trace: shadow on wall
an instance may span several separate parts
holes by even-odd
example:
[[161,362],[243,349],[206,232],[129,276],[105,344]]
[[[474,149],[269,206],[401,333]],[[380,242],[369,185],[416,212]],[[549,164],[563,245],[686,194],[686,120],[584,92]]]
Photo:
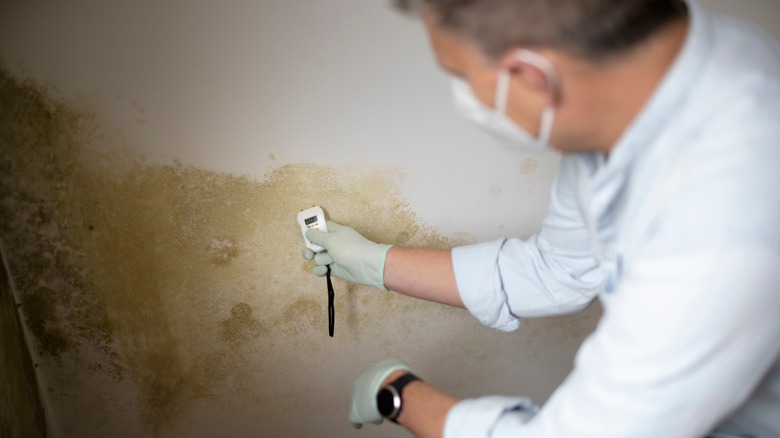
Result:
[[9,438],[37,438],[46,436],[45,422],[37,385],[34,368],[27,349],[17,315],[5,266],[0,259],[0,437]]

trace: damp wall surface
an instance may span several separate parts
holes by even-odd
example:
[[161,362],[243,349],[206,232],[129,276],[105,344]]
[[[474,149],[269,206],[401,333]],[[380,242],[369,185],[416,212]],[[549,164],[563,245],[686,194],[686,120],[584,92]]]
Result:
[[46,426],[33,364],[31,360],[16,309],[6,268],[0,256],[0,436],[6,438],[42,438],[46,436]]
[[[332,217],[353,225],[375,241],[442,247],[471,242],[475,238],[464,232],[446,236],[417,216],[402,193],[403,171],[390,167],[357,168],[309,163],[283,164],[269,169],[262,180],[178,163],[148,163],[132,149],[98,147],[118,141],[113,133],[103,131],[98,116],[65,103],[33,81],[21,81],[4,72],[0,76],[0,102],[5,110],[0,121],[0,138],[7,147],[0,154],[0,230],[30,342],[29,346],[49,417],[50,436],[98,437],[107,436],[362,436],[349,427],[345,417],[353,380],[362,368],[390,356],[408,361],[422,375],[461,396],[500,391],[524,393],[543,400],[570,368],[574,350],[595,323],[596,309],[574,317],[529,321],[522,333],[509,335],[482,328],[466,312],[336,281],[336,338],[327,337],[325,281],[310,274],[311,266],[300,258],[300,234],[292,218],[302,202],[321,201]],[[368,433],[374,436],[403,436],[402,430],[387,426]],[[543,378],[503,381],[519,373]]]
[[[598,321],[598,307],[567,317],[525,321],[521,330],[506,335],[480,326],[468,313],[336,281],[336,338],[328,338],[325,284],[298,255],[302,245],[293,215],[311,204],[323,205],[331,218],[353,226],[373,239],[389,243],[446,247],[501,237],[528,237],[538,229],[558,157],[511,152],[459,118],[452,109],[447,77],[436,68],[419,25],[393,12],[384,1],[339,0],[328,2],[293,0],[205,3],[177,1],[116,4],[96,1],[0,2],[0,232],[32,361],[10,369],[14,375],[36,376],[50,437],[226,436],[391,437],[408,435],[392,425],[351,430],[345,418],[353,381],[362,368],[390,356],[405,360],[427,380],[460,397],[494,394],[528,395],[542,403],[569,372],[576,349]],[[780,17],[778,2],[753,0],[741,2],[705,1],[720,10],[745,14],[777,34]],[[30,424],[41,426],[39,413]]]

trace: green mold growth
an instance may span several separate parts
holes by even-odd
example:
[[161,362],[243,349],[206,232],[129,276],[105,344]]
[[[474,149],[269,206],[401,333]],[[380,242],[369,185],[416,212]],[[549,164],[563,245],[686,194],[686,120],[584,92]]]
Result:
[[[102,406],[96,424],[118,424],[137,415],[148,430],[160,435],[199,402],[242,394],[269,416],[295,403],[298,411],[324,404],[329,394],[307,391],[314,383],[310,367],[321,358],[327,325],[323,282],[309,273],[310,266],[300,258],[301,238],[293,217],[297,211],[318,202],[332,219],[350,224],[377,241],[442,247],[448,245],[447,239],[419,223],[398,192],[403,178],[397,169],[358,171],[308,163],[281,165],[269,171],[264,181],[177,164],[149,164],[134,153],[120,148],[121,140],[105,134],[94,115],[67,105],[33,82],[18,80],[0,69],[0,238],[7,252],[23,314],[44,376],[48,376],[51,404],[63,412],[76,412],[79,405]],[[359,302],[353,297],[362,290],[339,283],[337,302],[337,330],[349,330],[359,336],[387,337],[373,316],[405,305],[403,315],[423,320],[445,314],[411,304],[391,294],[367,293]],[[92,419],[65,417],[63,427],[76,433]],[[393,342],[399,342],[414,329],[399,321]],[[360,345],[342,341],[344,355]]]

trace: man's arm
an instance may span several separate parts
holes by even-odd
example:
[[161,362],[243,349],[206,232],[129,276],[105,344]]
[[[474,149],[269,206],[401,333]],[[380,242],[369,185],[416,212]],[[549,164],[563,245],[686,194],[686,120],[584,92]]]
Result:
[[384,283],[386,288],[412,297],[463,308],[464,304],[458,292],[451,256],[451,250],[445,249],[413,248],[393,246],[388,252],[384,272]]
[[579,169],[577,157],[565,156],[553,184],[549,211],[540,233],[527,241],[504,239],[451,249],[404,248],[371,242],[351,228],[329,221],[327,233],[316,230],[307,230],[306,238],[328,250],[315,255],[311,250],[305,250],[304,257],[315,262],[314,274],[324,277],[329,269],[333,275],[353,283],[368,285],[383,290],[390,289],[409,296],[466,308],[483,324],[502,330],[514,330],[519,324],[518,317],[530,316],[537,317],[571,312],[585,307],[601,289],[604,278],[591,252],[590,236],[579,209],[575,192]]
[[[746,399],[776,358],[780,347],[777,338],[780,323],[776,316],[778,302],[775,285],[780,281],[777,256],[766,252],[733,248],[729,251],[689,253],[645,261],[639,265],[620,293],[610,298],[605,320],[579,353],[574,371],[536,416],[520,398],[491,397],[461,401],[437,390],[424,381],[414,381],[403,389],[403,408],[397,422],[419,437],[508,437],[576,436],[581,437],[687,437],[704,435]],[[383,380],[383,387],[407,371],[395,371]]]
[[[459,400],[440,391],[422,380],[418,380],[407,385],[403,391],[403,408],[397,419],[398,423],[419,438],[437,438],[443,436],[443,430],[446,417],[449,411]],[[394,372],[383,382],[382,388],[407,372],[400,370]]]
[[327,251],[316,254],[308,248],[303,251],[304,258],[314,261],[316,265],[314,273],[324,277],[330,268],[333,275],[353,283],[369,285],[383,290],[390,289],[408,296],[459,307],[464,307],[457,288],[452,259],[452,251],[448,249],[417,248],[394,246],[372,242],[350,227],[328,221],[328,233],[317,230],[308,230],[306,235],[312,242],[325,248]]

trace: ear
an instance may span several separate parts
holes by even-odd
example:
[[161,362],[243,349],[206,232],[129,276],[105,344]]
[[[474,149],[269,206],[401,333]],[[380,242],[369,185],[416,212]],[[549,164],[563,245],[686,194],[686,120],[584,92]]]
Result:
[[508,52],[499,62],[501,68],[509,70],[514,77],[521,80],[534,91],[544,94],[548,102],[553,105],[558,103],[560,96],[560,86],[558,73],[554,65],[545,57],[539,53],[521,49]]

